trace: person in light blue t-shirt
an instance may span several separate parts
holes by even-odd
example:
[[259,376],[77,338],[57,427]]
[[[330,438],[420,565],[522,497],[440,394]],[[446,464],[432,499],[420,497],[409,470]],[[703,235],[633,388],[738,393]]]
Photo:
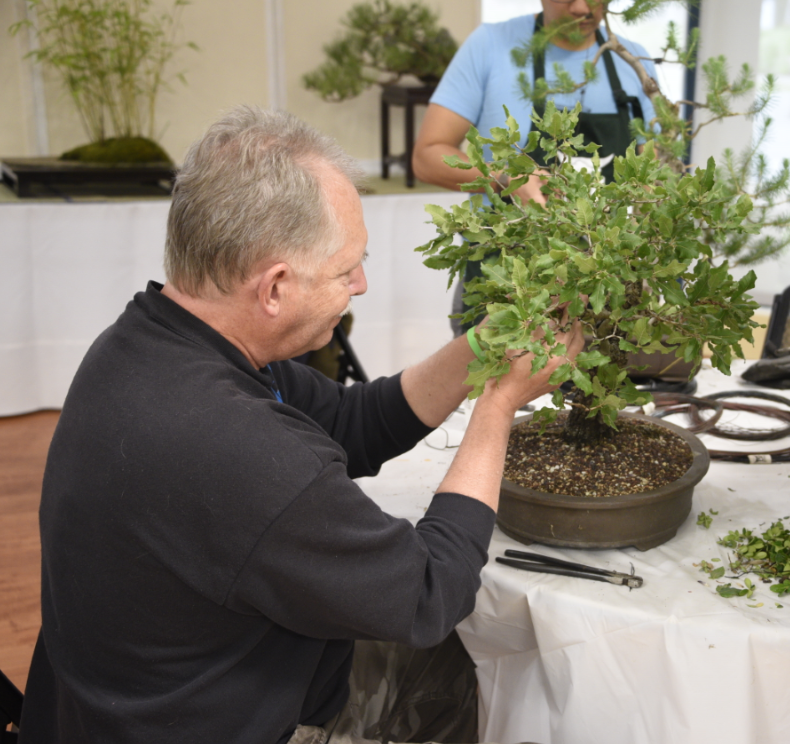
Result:
[[[455,190],[481,175],[477,169],[463,170],[450,167],[442,161],[445,156],[456,155],[466,159],[459,147],[472,124],[486,137],[492,128],[505,126],[504,105],[519,123],[523,145],[531,128],[532,102],[524,99],[518,81],[519,74],[525,71],[530,83],[545,77],[551,85],[554,64],[558,63],[578,82],[584,79],[584,63],[593,60],[599,48],[606,41],[606,30],[601,25],[605,3],[594,0],[541,0],[543,11],[537,15],[521,16],[502,23],[481,25],[469,37],[456,54],[431,99],[414,148],[413,163],[415,175],[422,181]],[[634,70],[617,55],[606,51],[597,62],[598,78],[571,94],[554,94],[553,99],[558,108],[571,108],[581,102],[580,130],[586,141],[601,145],[599,153],[604,163],[612,155],[623,155],[631,143],[630,120],[641,117],[648,124],[654,117],[654,109]],[[522,70],[513,61],[511,51],[531,39],[537,29],[564,21],[575,22],[573,35],[557,34],[542,55],[534,55],[531,64]],[[531,199],[545,204],[539,176],[534,177],[515,192],[524,201]],[[620,38],[621,42],[633,56],[645,58],[648,54],[639,44]],[[642,60],[647,73],[655,79],[655,68],[650,60]],[[469,265],[465,281],[480,273],[479,266]],[[612,178],[611,163],[602,171],[605,178]],[[501,179],[494,184],[497,189],[504,185]],[[455,302],[454,311],[459,312],[461,307]]]

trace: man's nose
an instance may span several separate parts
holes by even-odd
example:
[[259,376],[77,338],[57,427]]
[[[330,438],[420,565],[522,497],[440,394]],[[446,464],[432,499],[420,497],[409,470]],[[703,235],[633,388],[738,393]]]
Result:
[[364,294],[367,290],[367,281],[363,266],[361,264],[352,272],[350,285],[351,295],[355,296]]

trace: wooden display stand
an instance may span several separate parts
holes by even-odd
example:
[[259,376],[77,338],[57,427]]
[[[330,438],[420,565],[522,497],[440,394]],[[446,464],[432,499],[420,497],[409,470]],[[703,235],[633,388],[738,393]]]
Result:
[[[415,137],[414,114],[416,105],[427,105],[436,87],[435,85],[411,86],[388,85],[382,87],[381,107],[382,179],[389,179],[389,166],[393,164],[399,164],[405,167],[406,173],[406,184],[407,188],[413,188],[415,180],[411,161]],[[401,106],[405,108],[405,152],[400,155],[390,155],[390,106]]]

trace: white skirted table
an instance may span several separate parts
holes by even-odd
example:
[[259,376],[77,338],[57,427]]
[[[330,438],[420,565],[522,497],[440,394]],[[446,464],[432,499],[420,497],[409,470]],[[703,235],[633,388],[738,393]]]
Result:
[[[783,744],[790,742],[790,602],[759,582],[753,598],[725,599],[715,592],[716,582],[700,571],[699,561],[719,558],[726,567],[728,552],[716,539],[735,529],[748,528],[760,533],[778,519],[790,526],[790,463],[751,465],[715,461],[695,491],[691,514],[673,539],[653,550],[575,550],[536,545],[528,548],[495,530],[474,613],[459,625],[459,634],[479,669],[482,741],[510,744],[529,740],[546,744]],[[385,465],[377,478],[361,479],[362,487],[387,512],[416,522],[424,513],[453,456],[469,414],[455,414],[411,452]],[[523,572],[494,562],[507,548],[524,549],[612,570],[629,571],[632,563],[645,585],[636,589],[554,575]],[[738,376],[744,365],[736,364],[731,378],[706,367],[700,374],[698,395],[748,387]],[[701,435],[710,449],[762,452],[790,446],[790,438],[756,445]],[[697,514],[717,510],[709,530],[695,524]],[[747,414],[737,414],[740,426],[745,424]]]
[[[144,289],[148,279],[164,281],[163,254],[169,199],[68,202],[23,201],[0,203],[0,417],[49,408],[60,408],[76,369],[93,340],[116,319],[136,292]],[[458,193],[444,192],[362,196],[364,215],[369,235],[366,269],[370,288],[367,294],[355,299],[351,343],[369,377],[392,374],[430,354],[452,338],[448,318],[451,302],[445,273],[426,269],[414,248],[436,235],[424,208],[429,203],[448,208],[466,197]]]

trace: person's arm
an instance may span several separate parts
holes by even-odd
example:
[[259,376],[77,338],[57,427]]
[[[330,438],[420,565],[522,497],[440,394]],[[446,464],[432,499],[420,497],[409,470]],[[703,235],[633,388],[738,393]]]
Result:
[[[551,374],[561,365],[574,358],[583,347],[584,339],[580,324],[575,321],[570,332],[556,334],[558,341],[566,344],[568,351],[566,357],[554,358],[540,371],[533,375],[531,369],[533,354],[513,355],[510,372],[499,380],[490,380],[476,404],[462,443],[454,460],[438,491],[460,493],[483,502],[496,511],[508,437],[513,418],[521,407],[538,397],[554,390],[556,386],[548,384]],[[467,395],[470,388],[463,385],[467,373],[466,368],[473,355],[466,338],[462,335],[422,363],[404,371],[401,380],[404,396],[417,416],[428,426],[438,426]]]
[[[468,162],[468,159],[459,147],[472,124],[467,119],[444,107],[437,104],[429,104],[414,147],[412,161],[415,176],[421,181],[453,190],[460,190],[461,184],[470,183],[483,174],[476,168],[466,169],[454,168],[444,162],[444,156],[455,155]],[[515,192],[523,201],[533,200],[545,205],[546,199],[540,190],[542,183],[538,176],[533,175],[527,183]],[[500,182],[499,190],[507,185]]]

